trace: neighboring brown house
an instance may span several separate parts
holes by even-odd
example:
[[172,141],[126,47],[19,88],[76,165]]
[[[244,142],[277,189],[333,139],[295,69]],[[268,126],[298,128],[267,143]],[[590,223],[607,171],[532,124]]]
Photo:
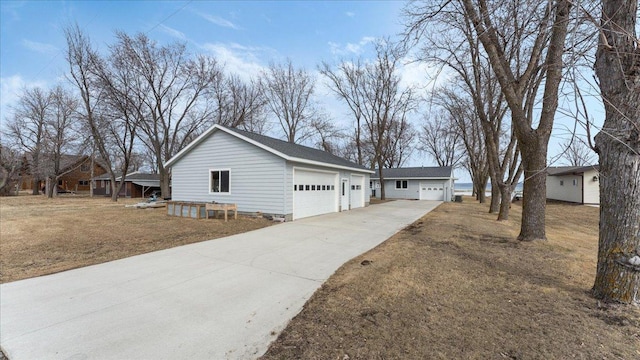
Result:
[[[90,192],[91,166],[91,158],[87,156],[63,155],[61,162],[61,172],[65,174],[58,179],[58,192]],[[33,189],[34,183],[32,175],[27,173],[22,175],[21,190]],[[106,168],[98,161],[94,161],[94,166],[93,177],[107,173]],[[39,183],[34,185],[40,189],[44,188],[45,180],[42,179]]]
[[[142,198],[149,197],[155,191],[160,192],[160,174],[150,174],[135,172],[126,175],[124,184],[119,194],[119,197],[132,198]],[[108,174],[104,174],[94,178],[95,184],[94,195],[98,195],[111,196],[111,181]],[[121,180],[121,176],[116,178],[118,182]]]

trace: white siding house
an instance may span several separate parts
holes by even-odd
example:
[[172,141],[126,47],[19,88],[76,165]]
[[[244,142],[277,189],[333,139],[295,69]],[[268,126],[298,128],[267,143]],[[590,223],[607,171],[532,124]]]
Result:
[[575,167],[549,167],[547,170],[547,198],[550,199],[583,204],[599,204],[599,178],[598,165],[593,166]]
[[[384,179],[385,193],[386,198],[391,199],[405,199],[428,200],[451,201],[454,193],[455,181],[451,167],[406,167],[402,168],[383,169],[382,175]],[[379,171],[377,169],[375,174],[371,176],[371,195],[379,197],[382,185],[380,181]]]
[[323,151],[240,130],[214,125],[166,163],[172,173],[172,201],[235,203],[240,212],[250,213],[259,212],[293,220],[316,215],[367,206],[369,202],[369,193],[365,187],[372,172],[364,167]]

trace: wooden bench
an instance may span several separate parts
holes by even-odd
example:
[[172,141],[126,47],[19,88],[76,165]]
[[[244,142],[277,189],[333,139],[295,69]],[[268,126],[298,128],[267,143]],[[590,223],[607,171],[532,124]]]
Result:
[[209,211],[213,211],[215,217],[216,211],[224,211],[224,217],[226,223],[228,220],[228,211],[232,210],[233,212],[234,210],[234,219],[238,220],[237,219],[237,206],[236,204],[214,203],[207,203],[206,206],[205,211],[207,220],[209,217]]

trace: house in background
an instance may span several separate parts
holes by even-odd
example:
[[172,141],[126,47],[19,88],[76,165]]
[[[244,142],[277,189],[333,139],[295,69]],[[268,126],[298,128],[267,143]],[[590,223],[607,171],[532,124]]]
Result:
[[324,151],[237,129],[214,125],[166,163],[172,173],[172,201],[233,203],[237,205],[238,211],[250,213],[259,212],[292,220],[323,214],[363,207],[369,205],[369,193],[366,189],[371,171],[364,167]]
[[[455,180],[452,167],[407,167],[403,168],[397,168],[383,169],[383,173],[386,199],[407,199],[428,200],[451,201],[454,193],[455,184]],[[380,197],[381,186],[379,173],[377,169],[375,173],[371,178],[371,195]]]
[[[134,172],[126,175],[124,184],[119,193],[118,197],[131,198],[143,198],[151,196],[154,191],[160,191],[160,175],[136,172]],[[98,195],[111,196],[111,182],[109,174],[104,174],[94,178],[95,184],[94,195]],[[122,176],[116,178],[117,183],[121,181]]]
[[574,167],[576,166],[552,167],[547,168],[547,199],[550,199],[583,204],[599,204],[599,169],[598,165],[590,165],[592,166]]
[[[62,155],[60,162],[60,166],[62,175],[58,180],[58,192],[89,192],[92,173],[91,169],[92,163],[90,156]],[[43,188],[45,184],[45,180],[41,179],[38,184],[34,184],[33,175],[26,173],[22,175],[20,189],[25,190],[33,189],[34,185],[39,189]],[[106,168],[98,161],[93,160],[93,177],[107,173]]]

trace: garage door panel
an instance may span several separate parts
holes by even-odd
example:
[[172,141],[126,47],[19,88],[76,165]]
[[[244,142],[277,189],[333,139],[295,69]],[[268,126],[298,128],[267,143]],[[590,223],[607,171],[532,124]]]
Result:
[[429,200],[444,201],[444,184],[440,183],[420,183],[420,200]]
[[331,173],[316,171],[295,169],[294,174],[294,202],[293,217],[296,219],[333,212],[337,212],[337,194],[336,185],[337,173]]

